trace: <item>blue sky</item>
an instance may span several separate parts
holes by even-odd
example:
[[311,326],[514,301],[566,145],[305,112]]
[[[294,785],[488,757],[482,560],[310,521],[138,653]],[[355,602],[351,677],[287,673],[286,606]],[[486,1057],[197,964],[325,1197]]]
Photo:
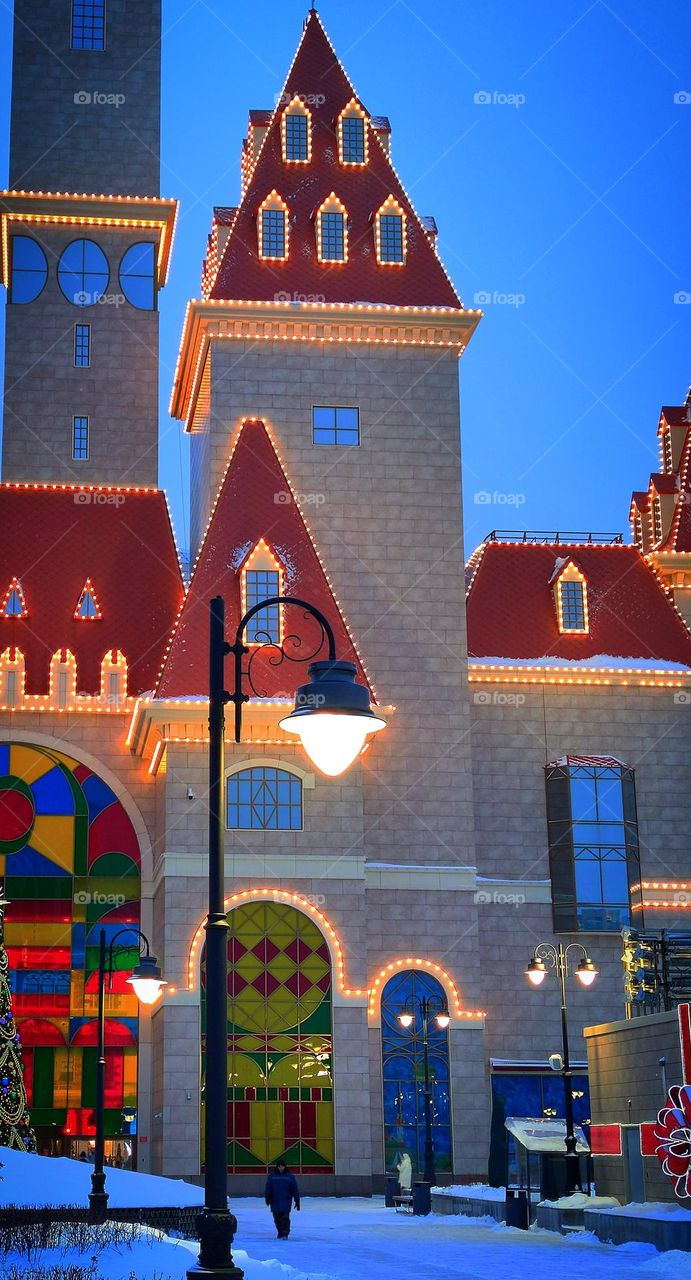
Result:
[[[432,7],[417,0],[324,0],[319,13],[358,92],[371,111],[391,117],[393,159],[420,213],[436,215],[441,255],[467,306],[482,292],[485,317],[461,363],[466,545],[468,553],[491,527],[625,530],[629,492],[657,467],[656,425],[660,404],[682,402],[688,384],[691,295],[689,136],[691,129],[691,10],[685,0],[559,0],[481,0],[440,0]],[[161,483],[169,493],[181,545],[187,545],[187,444],[166,412],[186,299],[199,293],[199,272],[213,204],[235,204],[239,189],[239,151],[249,107],[272,107],[299,38],[305,5],[267,0],[261,5],[229,5],[226,0],[164,0],[162,193],[182,200],[171,279],[161,296]],[[0,0],[0,174],[6,179],[11,25],[10,5]]]

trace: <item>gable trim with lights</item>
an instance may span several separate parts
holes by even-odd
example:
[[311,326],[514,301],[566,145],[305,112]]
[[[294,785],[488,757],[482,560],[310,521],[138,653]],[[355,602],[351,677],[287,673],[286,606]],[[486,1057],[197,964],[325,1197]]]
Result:
[[5,593],[0,610],[0,614],[4,617],[9,619],[18,618],[25,618],[28,613],[25,596],[21,584],[15,576],[11,581]]
[[73,615],[76,620],[83,621],[94,621],[102,619],[102,612],[91,579],[87,578],[83,587]]

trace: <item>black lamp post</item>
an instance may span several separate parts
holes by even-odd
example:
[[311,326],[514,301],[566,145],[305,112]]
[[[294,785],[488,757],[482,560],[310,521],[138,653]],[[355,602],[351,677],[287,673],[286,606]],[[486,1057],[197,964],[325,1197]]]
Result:
[[[292,596],[272,596],[252,606],[240,620],[232,646],[225,639],[225,610],[223,597],[217,596],[210,601],[209,704],[209,898],[206,925],[206,1042],[204,1206],[198,1221],[200,1248],[198,1263],[187,1271],[189,1280],[242,1280],[243,1272],[234,1265],[231,1248],[238,1223],[227,1203],[227,921],[224,899],[223,836],[223,799],[225,704],[234,703],[235,743],[241,741],[242,709],[251,696],[242,689],[245,679],[255,695],[261,696],[253,682],[252,663],[258,649],[273,648],[279,656],[270,660],[272,666],[288,657],[283,646],[269,637],[253,646],[254,653],[245,667],[242,661],[251,650],[244,642],[245,627],[256,614],[274,605],[297,605],[317,620],[328,643],[328,660],[309,663],[309,682],[297,689],[294,710],[279,723],[286,731],[297,733],[314,764],[330,777],[342,773],[360,753],[367,735],[384,727],[386,722],[371,710],[367,688],[355,682],[356,665],[336,659],[335,638],[329,622],[319,610],[307,602]],[[232,653],[234,657],[234,692],[224,690],[224,658]],[[292,637],[299,650],[299,638]]]
[[556,970],[560,986],[562,1046],[562,1075],[564,1087],[566,1134],[565,1140],[566,1158],[565,1194],[570,1195],[581,1188],[579,1157],[576,1150],[577,1142],[574,1130],[573,1105],[569,1051],[566,979],[569,972],[569,953],[580,952],[581,958],[575,968],[575,975],[583,987],[590,987],[597,976],[598,971],[582,944],[573,941],[564,948],[561,944],[542,943],[537,946],[526,970],[526,975],[535,987],[541,986],[550,967]]
[[403,1011],[398,1015],[398,1021],[405,1030],[414,1026],[416,1009],[419,1010],[422,1028],[424,1083],[424,1109],[425,1131],[424,1166],[424,1181],[433,1186],[436,1180],[435,1162],[432,1129],[432,1102],[429,1057],[429,1020],[432,1015],[439,1030],[446,1030],[450,1022],[450,1015],[445,1002],[437,998],[423,996],[419,997],[411,996],[406,1000]]
[[[93,1223],[104,1223],[107,1214],[108,1194],[105,1189],[106,1175],[104,1165],[105,1134],[104,1130],[105,1110],[105,999],[106,975],[112,983],[114,944],[120,936],[127,933],[135,934],[140,947],[139,963],[128,978],[140,1002],[149,1005],[154,1003],[165,983],[155,956],[151,954],[148,940],[137,926],[125,926],[114,934],[107,949],[105,928],[100,930],[99,944],[98,995],[98,1039],[96,1081],[94,1170],[91,1176],[91,1191],[89,1195],[89,1220]],[[146,948],[141,955],[141,944]]]

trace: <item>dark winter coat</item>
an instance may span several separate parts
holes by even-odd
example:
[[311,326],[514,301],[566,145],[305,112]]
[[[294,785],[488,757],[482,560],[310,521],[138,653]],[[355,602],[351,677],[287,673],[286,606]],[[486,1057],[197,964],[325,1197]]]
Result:
[[294,1200],[296,1209],[300,1208],[300,1196],[297,1182],[293,1174],[288,1169],[281,1173],[275,1169],[267,1178],[265,1189],[265,1201],[273,1212],[290,1212]]

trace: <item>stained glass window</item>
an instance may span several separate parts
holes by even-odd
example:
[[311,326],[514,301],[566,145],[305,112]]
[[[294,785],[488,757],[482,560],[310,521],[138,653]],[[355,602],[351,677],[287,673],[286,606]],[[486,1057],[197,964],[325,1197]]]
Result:
[[[264,1172],[282,1156],[296,1173],[332,1173],[334,1165],[334,1138],[332,1060],[331,963],[328,945],[314,920],[290,905],[273,902],[248,902],[229,913],[228,1060],[229,1172]],[[205,970],[202,958],[202,1111],[204,1106]]]
[[[132,822],[111,789],[91,769],[59,751],[22,743],[0,744],[0,872],[7,900],[5,934],[11,975],[14,1012],[19,1025],[32,1123],[37,1133],[39,1151],[55,1149],[55,1137],[87,1137],[94,1133],[94,1121],[99,933],[104,927],[107,939],[127,924],[140,923],[140,853]],[[123,1134],[122,1108],[136,1109],[138,1009],[136,997],[125,980],[139,956],[135,939],[119,955],[120,968],[106,997],[106,1135]]]
[[[399,1157],[406,1153],[410,1156],[415,1173],[421,1174],[424,1166],[425,1120],[424,1059],[421,1015],[416,1003],[415,1024],[409,1029],[402,1028],[397,1019],[408,1001],[410,1009],[420,996],[430,997],[446,1006],[446,994],[433,975],[413,970],[397,973],[384,987],[381,1000],[383,1064],[385,1161],[387,1171],[395,1168]],[[428,1030],[429,1060],[432,1101],[432,1127],[435,1163],[438,1172],[450,1172],[453,1166],[451,1132],[449,1043],[447,1030],[440,1029],[431,1017]]]

